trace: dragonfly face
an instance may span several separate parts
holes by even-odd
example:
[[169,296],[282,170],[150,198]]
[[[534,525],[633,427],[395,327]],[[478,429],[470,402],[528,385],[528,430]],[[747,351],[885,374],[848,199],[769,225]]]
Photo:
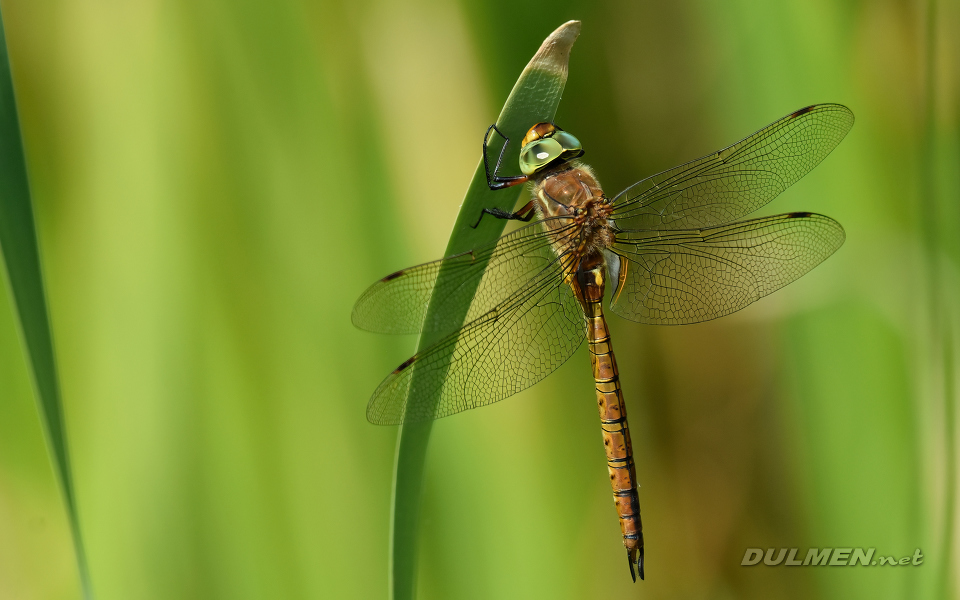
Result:
[[855,117],[844,105],[824,104],[797,110],[729,147],[639,181],[608,200],[591,169],[576,159],[584,153],[577,139],[550,123],[535,124],[524,138],[519,176],[498,176],[503,151],[491,174],[485,148],[493,125],[484,140],[484,161],[491,190],[531,182],[532,201],[514,213],[485,208],[481,215],[535,222],[468,252],[398,271],[373,284],[356,303],[351,319],[359,328],[386,333],[430,332],[439,341],[404,362],[379,385],[367,406],[367,419],[374,424],[395,424],[436,419],[496,402],[531,386],[556,369],[586,340],[589,347],[610,480],[632,575],[644,576],[644,545],[631,443],[618,371],[603,308],[606,284],[611,277],[610,311],[639,323],[676,325],[702,322],[732,313],[794,281],[831,255],[845,241],[842,227],[827,216],[804,212],[740,221],[736,220],[762,207],[824,159],[851,129]]

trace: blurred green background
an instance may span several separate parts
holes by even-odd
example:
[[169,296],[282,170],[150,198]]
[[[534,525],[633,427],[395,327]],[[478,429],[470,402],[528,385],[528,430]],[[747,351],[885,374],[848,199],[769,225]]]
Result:
[[[611,318],[633,431],[647,548],[647,582],[631,584],[612,506],[585,347],[546,381],[499,405],[437,421],[428,455],[421,544],[420,598],[957,598],[956,410],[960,328],[960,8],[955,0],[832,2],[827,0],[644,2],[373,1],[305,2],[3,0],[2,5],[38,219],[80,512],[96,595],[103,599],[383,598],[387,596],[389,512],[396,429],[367,424],[364,404],[381,379],[412,352],[416,339],[365,334],[350,325],[351,304],[369,283],[398,268],[440,257],[477,160],[483,132],[544,37],[569,18],[584,21],[556,122],[579,136],[609,195],[647,175],[718,149],[796,109],[817,102],[846,103],[858,117],[852,133],[822,165],[764,209],[764,215],[801,209],[829,214],[848,230],[845,247],[802,280],[731,317],[692,327],[648,327]],[[0,289],[0,599],[80,598],[64,507],[51,470],[6,288]],[[871,547],[897,557],[923,551],[919,567],[740,567],[746,547]]]

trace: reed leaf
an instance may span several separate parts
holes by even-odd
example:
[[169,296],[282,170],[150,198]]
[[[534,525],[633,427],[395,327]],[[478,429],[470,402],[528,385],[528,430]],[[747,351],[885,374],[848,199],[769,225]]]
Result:
[[71,476],[68,448],[51,330],[42,276],[35,222],[32,206],[3,22],[0,15],[0,249],[6,269],[6,279],[14,305],[22,342],[29,366],[38,408],[55,473],[66,503],[84,596],[92,597],[79,523],[76,498]]
[[[566,82],[569,53],[580,31],[580,21],[569,21],[548,36],[522,73],[513,88],[497,120],[497,126],[512,142],[506,150],[504,165],[517,165],[520,150],[518,142],[533,123],[553,120]],[[415,598],[418,548],[417,539],[424,464],[431,427],[430,423],[402,424],[399,434],[395,465],[391,522],[390,596],[396,600],[406,600]],[[506,221],[492,218],[485,218],[477,228],[472,228],[484,208],[498,207],[510,211],[516,203],[520,192],[519,186],[495,192],[488,189],[484,166],[481,159],[465,196],[446,250],[447,256],[467,251],[481,244],[494,240],[502,234]],[[418,352],[436,342],[435,335],[425,332],[419,340]],[[498,152],[500,142],[492,142],[490,153]],[[418,386],[417,375],[414,371],[411,391]],[[464,303],[461,317],[465,317],[470,303]],[[445,275],[442,270],[438,278],[438,289]],[[432,308],[428,307],[427,321]]]

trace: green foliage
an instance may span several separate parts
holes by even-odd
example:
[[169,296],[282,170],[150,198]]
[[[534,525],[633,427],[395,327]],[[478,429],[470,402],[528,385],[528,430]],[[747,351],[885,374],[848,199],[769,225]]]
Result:
[[[609,196],[643,177],[723,147],[792,110],[818,102],[840,102],[855,111],[858,124],[825,162],[764,209],[768,214],[812,210],[842,223],[848,239],[835,255],[795,284],[732,316],[696,326],[652,327],[610,319],[635,447],[647,547],[647,581],[630,583],[610,496],[586,350],[545,380],[507,401],[433,423],[423,471],[416,586],[422,599],[651,597],[656,598],[956,598],[955,435],[960,296],[958,58],[956,2],[840,3],[823,0],[607,3],[474,1],[185,2],[89,3],[4,3],[4,18],[56,348],[76,496],[97,596],[104,599],[384,598],[389,588],[391,497],[398,431],[366,423],[364,406],[379,381],[415,351],[416,340],[357,332],[350,323],[350,308],[367,285],[390,272],[444,255],[467,181],[476,174],[480,140],[539,41],[568,18],[584,22],[555,121],[578,138]],[[22,302],[3,287],[0,296],[0,598],[80,598],[70,527],[44,440],[15,314]],[[874,547],[886,557],[924,552],[922,567],[740,567],[745,547]],[[493,236],[496,220],[486,220],[476,235]],[[504,208],[514,199],[502,192],[488,198]]]
[[51,329],[48,314],[25,159],[3,24],[0,19],[0,249],[4,262],[6,278],[17,314],[21,336],[31,372],[37,405],[51,457],[55,474],[64,497],[85,597],[90,598],[91,594],[70,463]]

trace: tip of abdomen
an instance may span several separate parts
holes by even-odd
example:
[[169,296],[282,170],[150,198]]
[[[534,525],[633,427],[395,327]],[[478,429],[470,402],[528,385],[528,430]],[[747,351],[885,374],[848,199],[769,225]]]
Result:
[[627,551],[630,570],[633,581],[636,582],[637,576],[642,580],[644,580],[644,550],[642,547],[637,549],[628,549]]

